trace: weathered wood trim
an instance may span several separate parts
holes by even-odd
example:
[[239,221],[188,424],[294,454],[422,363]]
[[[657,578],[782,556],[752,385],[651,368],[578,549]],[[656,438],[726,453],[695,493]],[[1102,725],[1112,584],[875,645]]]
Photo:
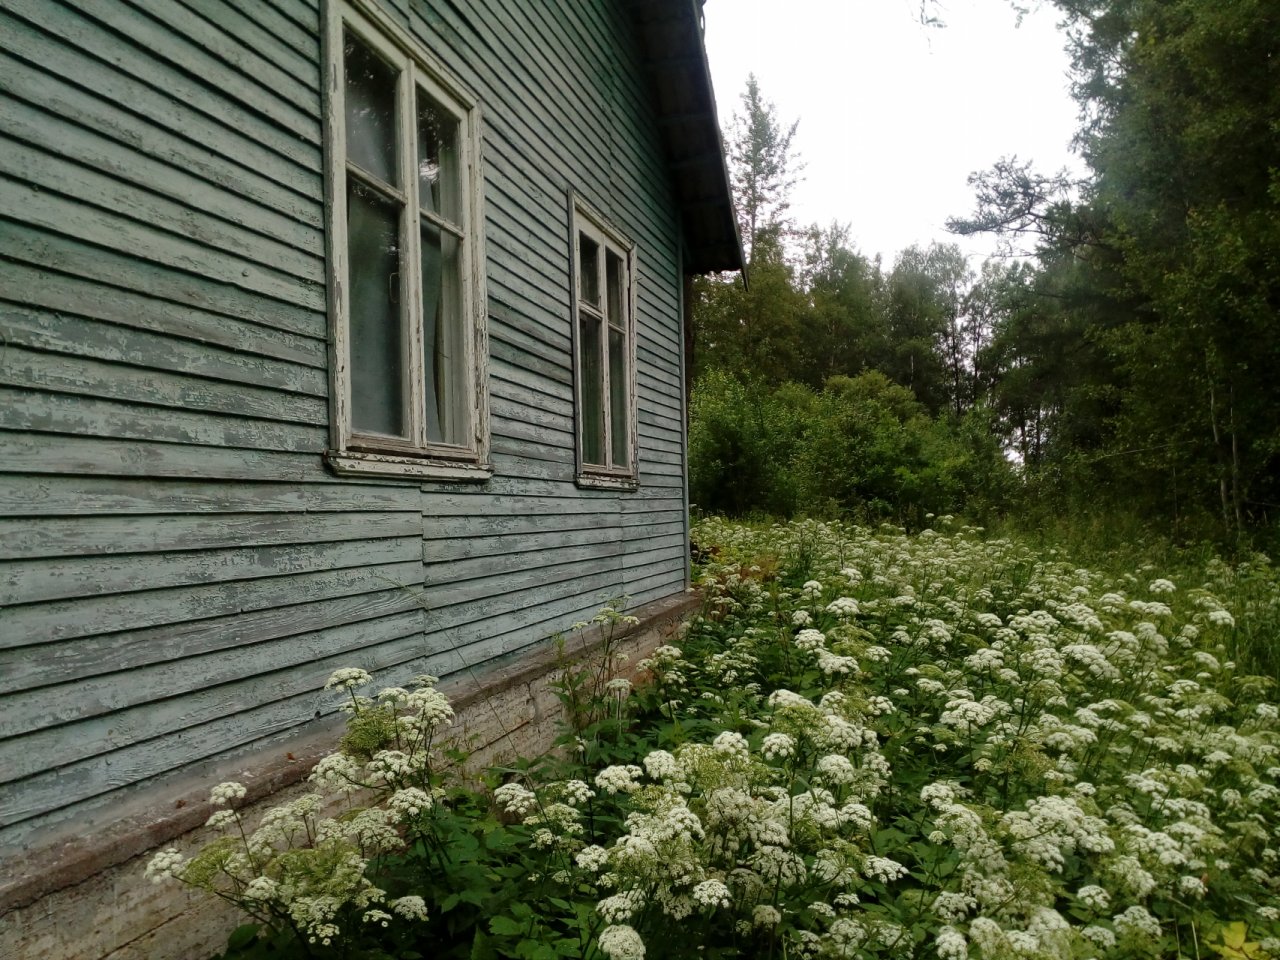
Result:
[[[477,482],[491,477],[488,384],[488,345],[482,149],[483,130],[479,101],[418,40],[369,0],[327,0],[323,12],[325,204],[328,232],[331,366],[331,449],[325,460],[337,474],[375,474],[385,478]],[[422,279],[414,265],[401,272],[405,353],[403,366],[406,437],[398,441],[358,434],[351,418],[350,303],[346,205],[348,170],[345,123],[342,118],[343,30],[349,29],[389,60],[401,64],[396,91],[400,154],[398,160],[405,191],[399,218],[405,264],[419,264],[421,208],[417,198],[417,177],[412,173],[417,149],[412,106],[420,87],[457,120],[462,184],[460,238],[464,252],[459,306],[464,326],[460,374],[467,378],[464,418],[468,436],[455,455],[449,446],[427,441],[423,372],[426,354],[422,328]],[[379,449],[371,454],[352,448],[361,447]]]
[[[84,837],[55,837],[8,862],[0,886],[0,916],[31,904],[52,893],[74,886],[105,870],[128,861],[202,826],[213,809],[207,801],[209,785],[220,772],[203,770],[173,785],[163,796]],[[341,718],[334,716],[304,736],[272,748],[269,755],[233,763],[235,776],[247,785],[245,804],[254,803],[304,779],[317,762],[333,750],[341,729]],[[450,697],[456,711],[460,713],[517,686],[544,678],[561,662],[562,653],[551,644],[540,644],[534,651],[514,661],[463,671],[446,678],[441,687]],[[614,640],[640,635],[650,631],[669,632],[701,603],[700,596],[689,591],[648,603],[632,612],[641,622],[618,633]],[[571,658],[587,658],[600,649],[606,638],[598,625],[574,635],[566,646]]]
[[[638,326],[636,314],[638,278],[637,269],[637,247],[612,223],[571,187],[567,192],[570,232],[569,237],[571,345],[576,414],[575,419],[575,481],[579,487],[632,491],[639,487],[636,346]],[[610,329],[613,325],[602,309],[598,318],[601,328],[602,403],[604,410],[603,452],[606,461],[604,465],[587,463],[584,456],[583,411],[583,373],[581,368],[580,239],[585,233],[599,245],[599,294],[602,307],[608,302],[607,260],[610,248],[621,254],[625,272],[626,319],[624,332],[626,353],[626,392],[624,398],[627,422],[628,466],[613,466],[613,393],[611,388]]]
[[330,451],[325,454],[325,461],[337,475],[376,476],[386,478],[400,477],[427,480],[459,481],[481,483],[490,479],[495,471],[491,463],[469,463],[428,458],[399,457],[388,455],[349,451],[342,452]]

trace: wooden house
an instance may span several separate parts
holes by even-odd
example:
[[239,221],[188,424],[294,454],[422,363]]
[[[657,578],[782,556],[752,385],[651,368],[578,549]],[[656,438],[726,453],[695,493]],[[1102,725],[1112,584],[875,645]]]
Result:
[[[0,914],[0,941],[45,957],[91,955],[68,926],[121,924],[116,940],[137,939],[116,880],[108,919],[86,885],[193,825],[181,799],[229,771],[251,770],[268,791],[336,704],[319,689],[334,667],[362,666],[391,683],[427,671],[445,678],[507,674],[614,596],[652,617],[679,607],[689,582],[684,390],[687,280],[694,273],[740,268],[741,254],[702,40],[699,0],[0,0]],[[112,957],[163,955],[106,943]]]

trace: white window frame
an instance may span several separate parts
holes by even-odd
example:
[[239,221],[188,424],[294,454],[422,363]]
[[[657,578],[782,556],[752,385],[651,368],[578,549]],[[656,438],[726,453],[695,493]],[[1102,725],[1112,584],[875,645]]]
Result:
[[[477,99],[457,83],[419,41],[367,0],[330,0],[327,19],[325,129],[330,317],[331,447],[324,458],[336,473],[419,479],[483,482],[491,476],[487,375],[488,349],[481,153],[480,144],[481,116]],[[345,113],[344,32],[349,30],[398,72],[396,85],[398,158],[403,197],[400,220],[402,264],[414,265],[401,271],[401,321],[406,355],[399,374],[403,379],[407,439],[353,430],[347,198],[348,167]],[[465,442],[454,444],[427,440],[421,263],[417,163],[417,123],[412,100],[418,87],[458,123],[460,241],[460,302],[463,357],[456,370],[465,380],[458,394],[467,398]]]
[[[581,487],[630,491],[638,489],[638,458],[636,356],[637,248],[575,192],[569,192],[571,306],[575,415],[576,482]],[[621,299],[627,315],[622,327],[625,338],[625,396],[628,463],[622,466],[613,463],[612,422],[613,399],[609,358],[609,331],[606,254],[610,250],[619,256],[625,270],[625,289]],[[588,463],[584,456],[584,418],[582,354],[582,320],[584,313],[601,319],[601,345],[602,397],[604,426],[603,447],[606,462],[602,464]],[[581,299],[581,264],[580,239],[584,234],[597,244],[600,306],[595,308]]]

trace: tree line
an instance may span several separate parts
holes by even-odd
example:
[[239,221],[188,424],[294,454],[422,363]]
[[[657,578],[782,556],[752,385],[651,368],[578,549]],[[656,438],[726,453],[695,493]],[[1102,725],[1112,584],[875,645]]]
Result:
[[948,224],[956,233],[994,232],[1010,255],[972,268],[952,243],[907,248],[888,265],[858,254],[843,226],[797,228],[788,215],[788,196],[798,172],[793,150],[796,126],[782,123],[752,77],[726,140],[748,262],[748,285],[724,276],[699,282],[696,295],[691,410],[691,493],[699,506],[736,512],[841,512],[911,523],[929,511],[1125,512],[1178,536],[1240,537],[1273,524],[1280,502],[1280,15],[1264,0],[1056,0],[1073,60],[1072,91],[1082,115],[1076,144],[1090,171],[1080,182],[1006,157],[972,177],[976,208]]

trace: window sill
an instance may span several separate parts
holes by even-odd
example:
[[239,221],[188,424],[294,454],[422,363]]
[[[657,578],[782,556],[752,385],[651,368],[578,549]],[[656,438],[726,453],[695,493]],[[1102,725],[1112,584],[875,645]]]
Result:
[[472,463],[437,459],[426,457],[409,457],[350,451],[330,451],[325,454],[325,461],[333,472],[340,475],[374,476],[391,479],[402,478],[419,481],[432,480],[481,483],[490,479],[494,472],[491,464]]
[[633,492],[639,489],[639,483],[637,478],[633,476],[587,473],[577,475],[576,484],[579,488]]

